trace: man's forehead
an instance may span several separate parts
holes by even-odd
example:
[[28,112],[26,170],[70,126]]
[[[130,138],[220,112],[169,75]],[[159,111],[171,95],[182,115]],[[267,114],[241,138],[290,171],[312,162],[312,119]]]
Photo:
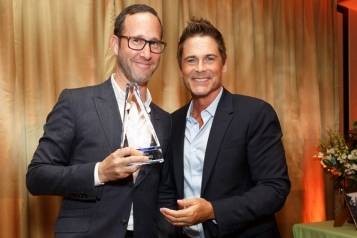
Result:
[[218,45],[214,38],[213,38],[209,36],[194,36],[185,40],[185,41],[183,45],[183,54],[187,56],[188,55],[206,55],[204,56],[211,55],[217,55],[219,52]]
[[123,26],[123,34],[130,34],[130,36],[134,36],[139,37],[153,39],[160,39],[161,37],[161,25],[159,20],[156,16],[151,13],[147,12],[139,12],[141,13],[136,13],[131,15],[127,15],[124,21]]

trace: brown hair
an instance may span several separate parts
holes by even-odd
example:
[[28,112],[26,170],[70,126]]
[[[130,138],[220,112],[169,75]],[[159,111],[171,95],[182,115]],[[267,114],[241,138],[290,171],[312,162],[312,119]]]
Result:
[[181,63],[183,50],[183,45],[186,40],[190,38],[198,35],[199,36],[209,36],[213,38],[216,42],[218,46],[218,49],[222,58],[223,64],[225,63],[227,57],[226,53],[226,49],[223,37],[220,31],[209,22],[209,21],[202,18],[200,19],[196,19],[192,18],[188,23],[188,24],[183,31],[180,37],[178,45],[177,54],[177,59],[180,67],[181,67]]
[[119,15],[117,17],[115,21],[114,30],[114,34],[119,37],[122,33],[124,28],[124,22],[127,15],[132,15],[138,13],[150,13],[155,16],[156,16],[160,24],[161,28],[161,39],[163,35],[163,27],[160,19],[156,11],[151,7],[147,5],[143,4],[133,4],[135,5],[131,5],[123,9]]

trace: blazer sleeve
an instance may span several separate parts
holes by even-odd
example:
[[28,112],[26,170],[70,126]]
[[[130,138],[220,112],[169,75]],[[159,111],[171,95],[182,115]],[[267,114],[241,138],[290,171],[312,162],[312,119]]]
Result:
[[64,90],[61,94],[58,101],[48,116],[44,128],[44,134],[40,139],[39,144],[28,167],[26,178],[27,187],[30,192],[35,195],[58,195],[83,200],[91,200],[96,198],[96,189],[94,185],[94,172],[95,162],[72,164],[71,152],[75,142],[76,132],[76,121],[71,102],[71,90]]
[[273,108],[267,103],[263,103],[251,118],[247,132],[246,157],[252,180],[254,185],[247,191],[237,196],[233,196],[218,200],[212,202],[220,234],[227,234],[238,230],[250,225],[255,222],[274,215],[274,213],[281,209],[290,190],[290,184],[283,145],[281,140],[282,134],[279,122],[276,114]]

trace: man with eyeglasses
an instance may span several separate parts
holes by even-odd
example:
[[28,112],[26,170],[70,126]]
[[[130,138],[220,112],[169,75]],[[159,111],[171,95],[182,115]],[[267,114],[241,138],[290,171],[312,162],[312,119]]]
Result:
[[[165,44],[162,40],[163,30],[160,20],[155,10],[147,5],[137,4],[125,8],[116,19],[114,33],[111,39],[111,47],[117,59],[116,69],[109,79],[100,85],[78,89],[67,89],[62,92],[56,105],[48,116],[41,139],[28,168],[27,179],[27,187],[33,195],[61,195],[63,199],[55,228],[56,237],[72,238],[87,237],[123,238],[128,237],[157,237],[157,190],[164,164],[141,165],[149,160],[137,148],[149,147],[152,142],[152,135],[148,129],[142,127],[147,111],[165,157],[171,126],[169,114],[153,104],[147,83],[158,66]],[[132,126],[126,142],[128,146],[120,147],[123,131],[123,115],[127,116]],[[141,101],[134,97],[130,85],[135,84]]]

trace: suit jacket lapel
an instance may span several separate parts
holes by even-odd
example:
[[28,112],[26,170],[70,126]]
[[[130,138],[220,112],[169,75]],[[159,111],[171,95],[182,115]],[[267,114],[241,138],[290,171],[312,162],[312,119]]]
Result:
[[[109,79],[99,87],[93,100],[103,129],[107,139],[108,153],[112,152],[120,147],[121,136],[122,132],[122,123],[117,103],[110,79]],[[160,117],[156,112],[153,106],[150,117],[158,137],[159,141],[161,141],[164,132],[160,129]],[[138,186],[143,180],[150,170],[150,166],[143,166],[140,170],[138,177],[136,179],[135,186]]]
[[174,174],[176,183],[176,187],[178,191],[178,194],[179,198],[183,198],[184,194],[184,141],[185,137],[186,119],[187,111],[189,107],[188,103],[178,114],[176,120],[174,118],[173,125],[174,125],[173,132],[173,141],[171,142],[173,150],[172,152],[173,160]]
[[106,136],[108,148],[110,153],[119,148],[120,144],[121,134],[122,128],[122,123],[117,103],[110,79],[109,79],[99,87],[95,96],[93,100],[103,129]]
[[233,117],[233,113],[232,96],[228,91],[224,90],[216,111],[213,121],[208,140],[205,155],[203,171],[202,178],[201,195],[204,194],[205,189],[211,173],[214,167],[224,136],[229,125]]
[[153,125],[155,131],[159,140],[160,143],[160,145],[163,138],[163,134],[164,132],[165,131],[161,130],[160,122],[160,118],[156,110],[155,111],[155,107],[151,107],[150,119]]

